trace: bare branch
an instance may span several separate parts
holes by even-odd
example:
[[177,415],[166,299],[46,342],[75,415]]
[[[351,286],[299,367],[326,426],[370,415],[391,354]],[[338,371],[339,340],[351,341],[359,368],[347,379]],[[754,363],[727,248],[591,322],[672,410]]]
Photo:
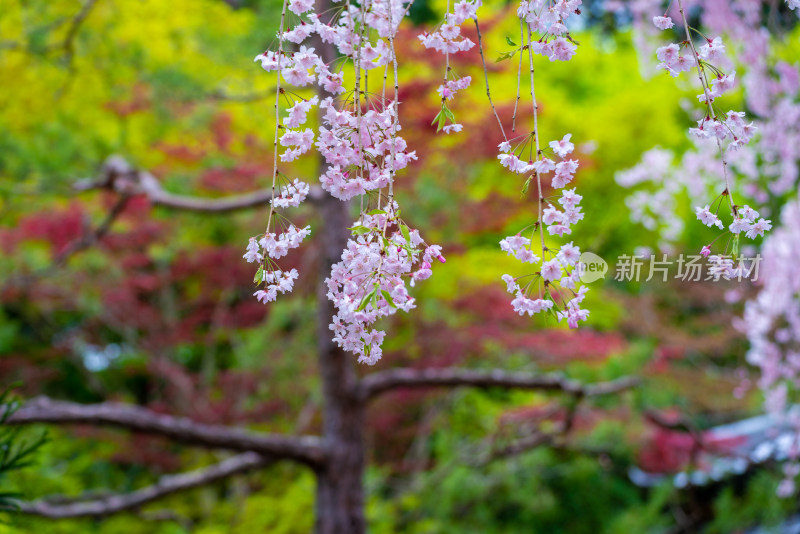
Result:
[[361,399],[368,400],[392,389],[406,388],[454,387],[463,386],[485,388],[495,387],[566,392],[579,397],[604,395],[618,392],[633,387],[639,383],[639,379],[635,377],[625,377],[611,381],[586,385],[557,374],[536,374],[520,372],[507,372],[499,370],[472,370],[453,368],[431,369],[420,370],[399,368],[374,373],[365,377],[360,384]]
[[[164,190],[158,180],[149,172],[135,168],[120,156],[111,156],[104,162],[99,180],[83,180],[75,184],[76,190],[81,191],[96,189],[108,189],[127,195],[145,195],[152,204],[180,210],[216,213],[221,213],[265,206],[272,198],[272,188],[262,189],[251,193],[220,198],[205,198],[173,194]],[[309,198],[313,203],[322,197],[322,189],[314,186],[309,193]]]
[[604,449],[594,449],[583,447],[576,447],[570,443],[570,435],[573,429],[576,415],[581,400],[585,398],[585,394],[577,397],[567,408],[563,421],[558,422],[548,431],[541,430],[541,426],[527,435],[513,440],[501,447],[494,447],[495,437],[489,439],[490,446],[482,465],[484,465],[499,459],[505,459],[522,454],[544,445],[550,448],[564,451],[568,451],[580,454],[589,454],[594,456],[607,457],[611,456],[612,452]]
[[634,376],[625,376],[613,380],[591,384],[587,384],[583,385],[583,397],[589,397],[602,396],[616,393],[633,388],[641,384],[641,378]]
[[67,59],[67,63],[71,65],[74,54],[74,43],[80,28],[96,4],[97,0],[87,0],[79,11],[72,20],[68,29],[67,34],[61,46],[62,46],[65,51],[65,55]]
[[171,194],[158,188],[158,190],[143,191],[153,204],[180,210],[219,213],[266,206],[272,197],[271,190],[265,189],[242,195],[218,199],[209,199]]
[[63,266],[70,257],[79,252],[89,248],[102,239],[110,230],[112,225],[115,221],[122,213],[130,197],[127,195],[121,195],[117,201],[97,228],[92,231],[87,233],[78,239],[72,242],[55,257],[54,264],[48,270],[57,268]]
[[610,448],[599,446],[588,446],[584,444],[577,445],[566,440],[557,431],[547,433],[537,432],[525,437],[516,440],[501,448],[490,449],[483,460],[475,465],[481,466],[499,460],[507,459],[524,454],[541,446],[545,446],[552,450],[578,455],[594,457],[603,462],[618,461],[623,462],[619,458],[619,453]]
[[46,397],[38,397],[26,403],[8,420],[9,424],[45,423],[106,425],[124,428],[133,431],[162,436],[189,445],[243,451],[253,451],[280,459],[289,459],[314,466],[323,462],[325,454],[319,438],[312,436],[287,436],[264,433],[257,433],[241,428],[197,423],[186,418],[160,414],[144,408],[127,404],[110,402],[88,405],[53,400]]
[[509,444],[502,447],[490,450],[487,457],[482,462],[484,465],[500,459],[504,459],[522,454],[543,445],[552,445],[556,438],[557,433],[536,432],[528,436],[515,440]]
[[164,476],[156,484],[125,494],[114,494],[94,499],[61,504],[46,499],[29,502],[18,503],[18,512],[55,519],[87,517],[100,517],[135,509],[141,506],[174,493],[200,487],[239,474],[268,465],[273,459],[252,452],[234,456],[212,466],[181,474]]

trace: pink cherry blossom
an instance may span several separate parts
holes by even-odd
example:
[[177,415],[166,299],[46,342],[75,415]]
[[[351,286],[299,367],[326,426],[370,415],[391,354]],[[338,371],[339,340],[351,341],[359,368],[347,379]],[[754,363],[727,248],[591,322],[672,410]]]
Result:
[[552,141],[548,144],[559,157],[564,158],[574,150],[574,144],[570,141],[572,134],[567,133],[561,140],[557,141]]
[[666,16],[655,16],[652,20],[654,26],[661,30],[666,30],[672,28],[674,25],[673,21],[670,17]]

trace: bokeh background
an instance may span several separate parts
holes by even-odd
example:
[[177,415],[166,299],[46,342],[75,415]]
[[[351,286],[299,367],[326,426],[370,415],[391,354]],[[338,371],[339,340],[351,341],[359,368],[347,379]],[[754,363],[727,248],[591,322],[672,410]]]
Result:
[[[512,311],[500,276],[517,268],[496,243],[531,222],[534,205],[520,196],[520,183],[494,160],[500,135],[485,99],[477,50],[450,58],[456,74],[473,76],[473,86],[452,105],[464,133],[438,136],[430,124],[437,111],[442,61],[421,47],[415,36],[443,10],[444,2],[417,0],[411,15],[417,27],[405,26],[398,38],[404,135],[420,159],[398,178],[397,194],[407,220],[445,248],[448,261],[415,290],[419,309],[390,320],[381,368],[463,366],[561,372],[588,382],[635,374],[644,380],[635,390],[581,407],[568,443],[484,462],[493,443],[535,424],[552,424],[553,399],[540,394],[500,391],[398,392],[381,399],[368,412],[368,519],[373,533],[611,533],[692,531],[733,532],[777,524],[796,513],[797,501],[775,497],[781,469],[768,462],[697,485],[676,484],[675,474],[700,469],[695,434],[761,413],[761,396],[747,388],[746,340],[731,326],[752,286],[737,282],[627,282],[613,280],[616,258],[653,249],[658,238],[631,221],[623,199],[630,193],[615,182],[615,174],[636,164],[645,151],[657,145],[680,152],[689,147],[684,101],[695,97],[691,86],[654,72],[645,53],[636,52],[626,20],[587,12],[578,55],[567,64],[549,63],[536,72],[542,134],[548,140],[572,131],[581,165],[576,182],[587,216],[573,233],[575,243],[603,257],[612,267],[605,280],[591,284],[588,326],[572,332],[551,320],[520,318]],[[73,254],[71,248],[101,223],[119,199],[110,192],[75,192],[74,183],[96,175],[105,158],[115,154],[152,173],[169,192],[212,198],[255,190],[271,183],[274,79],[251,60],[272,41],[280,10],[277,0],[97,0],[79,24],[73,24],[85,3],[65,0],[1,0],[0,17],[0,384],[25,399],[40,394],[81,402],[121,400],[211,423],[247,425],[267,431],[312,432],[319,428],[320,404],[314,345],[314,272],[320,244],[314,241],[289,255],[286,265],[304,272],[293,295],[264,307],[252,299],[252,268],[241,258],[248,237],[262,230],[267,208],[225,215],[192,214],[151,206],[145,197],[132,198],[101,240]],[[0,533],[305,533],[313,526],[314,477],[310,470],[279,463],[266,471],[174,496],[141,512],[103,520],[51,521],[15,516],[0,524]],[[30,498],[56,494],[74,496],[90,490],[130,490],[153,482],[160,475],[210,463],[218,457],[157,439],[103,428],[48,428],[49,442],[38,451],[35,464],[0,481],[1,486]],[[493,93],[498,108],[508,117],[516,95],[516,61],[493,62],[517,28],[512,7],[489,1],[482,17]],[[709,237],[691,224],[675,251],[696,253]],[[800,56],[797,31],[782,37],[779,53],[788,60]],[[283,171],[313,181],[316,162],[307,157]],[[294,222],[324,225],[307,206]],[[630,474],[647,472],[647,484]]]

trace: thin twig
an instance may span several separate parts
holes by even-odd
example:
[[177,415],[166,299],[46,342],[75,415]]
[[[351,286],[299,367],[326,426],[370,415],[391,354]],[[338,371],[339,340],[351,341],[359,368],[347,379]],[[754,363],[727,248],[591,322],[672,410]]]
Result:
[[[693,42],[682,2],[682,0],[678,0],[679,9],[682,19],[686,35],[686,39],[691,50],[694,58],[697,70],[698,78],[703,89],[708,109],[712,119],[716,121],[717,117],[714,111],[707,84],[704,79],[703,74],[703,69],[700,62],[699,56]],[[731,206],[734,217],[737,213],[728,174],[728,163],[720,139],[715,136],[723,167],[723,173],[726,189]]]
[[479,27],[478,19],[476,14],[474,21],[477,34],[479,50],[483,68],[486,90],[486,94],[492,110],[500,128],[504,141],[507,141],[508,139],[504,130],[503,125],[492,99],[490,92],[490,88],[488,78],[488,69],[486,63],[482,45],[482,36]]

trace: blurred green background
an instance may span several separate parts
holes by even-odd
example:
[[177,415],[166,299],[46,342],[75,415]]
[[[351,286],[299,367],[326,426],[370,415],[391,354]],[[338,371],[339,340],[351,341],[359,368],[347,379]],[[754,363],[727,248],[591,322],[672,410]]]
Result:
[[[665,75],[645,79],[628,28],[596,24],[578,36],[581,46],[573,62],[543,64],[536,75],[543,138],[555,139],[571,131],[582,164],[576,182],[587,218],[575,227],[574,242],[613,264],[607,280],[590,285],[588,327],[572,332],[551,321],[516,317],[499,276],[518,267],[496,244],[532,221],[534,204],[520,196],[521,183],[494,160],[500,136],[486,103],[477,53],[452,58],[456,75],[472,75],[474,85],[452,105],[465,133],[438,137],[431,126],[443,65],[416,42],[421,28],[405,27],[398,38],[404,135],[421,160],[399,176],[398,195],[406,219],[444,249],[449,261],[415,289],[419,309],[390,321],[382,367],[455,365],[533,371],[560,370],[585,382],[639,374],[645,383],[634,391],[582,407],[569,447],[543,448],[488,464],[480,461],[489,437],[515,432],[556,402],[540,394],[496,391],[412,392],[383,397],[369,412],[368,518],[373,533],[596,533],[675,532],[680,509],[695,504],[704,511],[704,532],[732,532],[759,524],[774,524],[795,510],[795,503],[774,498],[780,470],[771,466],[698,490],[677,490],[669,477],[649,490],[632,484],[627,471],[637,464],[668,474],[685,467],[670,457],[674,435],[647,422],[646,410],[684,414],[700,429],[757,413],[761,400],[754,394],[735,399],[746,343],[730,324],[740,309],[724,300],[732,284],[614,282],[615,257],[655,244],[656,237],[630,222],[614,173],[634,165],[644,151],[657,145],[681,151],[687,147],[687,116],[678,103],[693,92]],[[319,428],[320,401],[314,353],[314,268],[320,244],[314,241],[286,259],[302,272],[296,293],[264,308],[251,297],[252,271],[241,258],[248,237],[263,229],[266,209],[216,216],[170,211],[134,197],[106,237],[53,270],[53,260],[88,229],[99,225],[117,199],[108,192],[75,193],[73,183],[94,175],[107,156],[117,154],[155,175],[169,192],[214,197],[254,190],[270,184],[273,79],[251,60],[271,43],[280,6],[275,0],[228,2],[221,0],[97,0],[76,25],[84,3],[75,1],[3,0],[0,9],[0,284],[0,386],[22,383],[15,391],[23,399],[40,393],[84,403],[122,399],[211,423],[244,424],[267,431],[312,432]],[[142,511],[101,521],[51,521],[7,516],[0,533],[305,533],[313,525],[314,474],[292,464],[279,464],[264,471],[169,498]],[[216,457],[153,438],[96,428],[52,428],[34,466],[0,480],[1,485],[32,498],[97,490],[131,491],[164,474],[207,464]],[[493,96],[506,116],[516,96],[516,61],[493,63],[519,28],[501,4],[487,5],[483,17]],[[411,16],[418,25],[430,24],[445,3],[417,2]],[[306,158],[283,171],[314,182],[314,158]],[[706,235],[686,235],[680,247],[692,253],[708,240]],[[307,206],[294,220],[317,227],[322,223]]]

